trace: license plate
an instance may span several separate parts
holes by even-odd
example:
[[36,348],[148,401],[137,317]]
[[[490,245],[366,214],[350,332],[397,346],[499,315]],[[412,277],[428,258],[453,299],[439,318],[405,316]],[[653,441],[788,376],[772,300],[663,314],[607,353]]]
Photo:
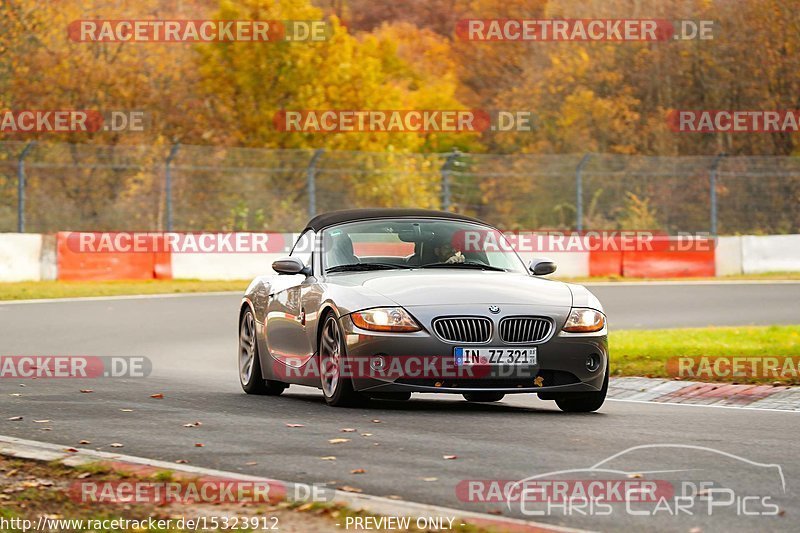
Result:
[[454,351],[456,366],[484,365],[537,365],[537,347],[486,347],[478,348],[456,347]]

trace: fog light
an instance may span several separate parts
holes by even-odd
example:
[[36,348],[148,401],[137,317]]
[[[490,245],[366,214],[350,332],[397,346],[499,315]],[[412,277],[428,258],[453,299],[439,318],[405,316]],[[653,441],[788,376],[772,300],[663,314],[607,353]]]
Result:
[[373,370],[379,371],[383,370],[386,366],[386,361],[384,357],[380,355],[375,355],[377,356],[373,356],[370,362],[370,365]]
[[597,354],[592,354],[587,356],[586,363],[586,368],[591,372],[595,372],[600,368],[601,364],[601,357]]

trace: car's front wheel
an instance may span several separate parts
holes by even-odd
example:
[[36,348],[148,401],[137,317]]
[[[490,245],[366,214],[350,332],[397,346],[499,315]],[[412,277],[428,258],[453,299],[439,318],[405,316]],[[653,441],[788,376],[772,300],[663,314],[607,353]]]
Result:
[[263,379],[261,370],[256,332],[255,320],[252,312],[249,308],[242,316],[240,323],[239,352],[239,368],[240,382],[244,391],[249,394],[270,395],[279,395],[287,388],[289,384],[277,381]]
[[589,392],[575,393],[558,397],[555,400],[558,407],[565,412],[592,412],[598,410],[604,403],[607,393],[609,378],[609,371],[607,365],[603,384],[601,390],[596,392]]
[[344,406],[358,406],[366,402],[367,398],[354,390],[353,385],[346,368],[346,355],[343,335],[335,314],[330,313],[324,322],[320,337],[319,348],[321,386],[325,400],[329,405],[337,407]]

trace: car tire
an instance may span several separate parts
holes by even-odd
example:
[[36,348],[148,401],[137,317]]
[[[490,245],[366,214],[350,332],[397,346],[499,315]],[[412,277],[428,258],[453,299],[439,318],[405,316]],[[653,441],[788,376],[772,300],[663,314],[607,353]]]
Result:
[[327,404],[336,407],[354,407],[364,405],[369,399],[355,391],[350,376],[340,375],[346,356],[344,336],[335,313],[330,312],[325,318],[319,340],[319,364],[322,392]]
[[481,403],[490,402],[495,402],[499,401],[503,399],[505,395],[504,393],[490,392],[478,392],[464,393],[463,396],[467,402],[477,402]]
[[251,310],[247,309],[242,315],[240,322],[239,351],[239,374],[241,386],[247,394],[279,396],[289,385],[279,381],[263,379],[260,364],[259,352],[256,331],[255,320]]
[[569,395],[560,396],[555,399],[557,405],[562,411],[579,413],[592,412],[598,410],[604,403],[607,393],[609,378],[609,371],[607,365],[605,373],[604,380],[601,390],[596,392],[576,393]]

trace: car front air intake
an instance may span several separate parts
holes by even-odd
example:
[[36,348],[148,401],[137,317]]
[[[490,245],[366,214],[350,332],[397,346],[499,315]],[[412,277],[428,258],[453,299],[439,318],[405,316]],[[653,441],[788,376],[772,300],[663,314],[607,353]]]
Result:
[[448,317],[435,319],[433,323],[434,330],[439,337],[448,342],[471,343],[475,344],[488,342],[491,337],[492,326],[491,322],[488,318],[478,317]]
[[553,324],[550,319],[542,317],[508,317],[501,320],[499,329],[501,338],[504,342],[511,343],[534,343],[541,342],[548,338],[553,328]]

